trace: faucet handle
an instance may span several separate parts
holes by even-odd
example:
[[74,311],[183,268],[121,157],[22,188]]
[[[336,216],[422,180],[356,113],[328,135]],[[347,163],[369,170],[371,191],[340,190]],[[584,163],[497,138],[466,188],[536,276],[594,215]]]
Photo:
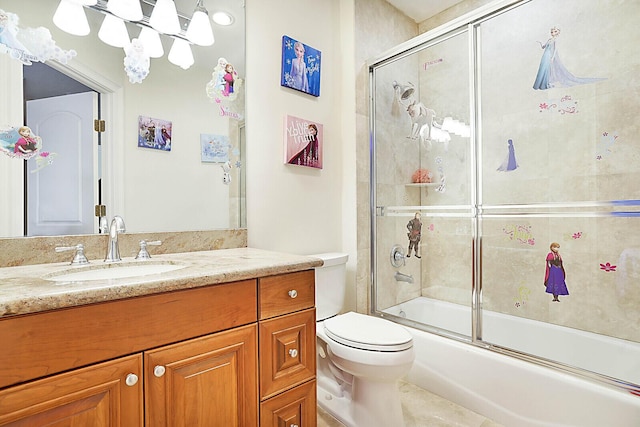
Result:
[[70,265],[84,265],[89,263],[89,262],[84,253],[84,244],[79,244],[75,246],[63,247],[56,247],[55,250],[57,252],[63,252],[73,250],[77,251],[76,252],[72,261]]
[[140,249],[135,259],[144,260],[150,259],[151,257],[147,249],[148,244],[149,245],[154,246],[159,246],[162,242],[158,240],[156,241],[148,241],[143,240],[139,241]]
[[390,261],[392,266],[396,268],[398,268],[405,265],[405,254],[403,249],[399,244],[398,246],[397,244],[392,247],[390,255]]

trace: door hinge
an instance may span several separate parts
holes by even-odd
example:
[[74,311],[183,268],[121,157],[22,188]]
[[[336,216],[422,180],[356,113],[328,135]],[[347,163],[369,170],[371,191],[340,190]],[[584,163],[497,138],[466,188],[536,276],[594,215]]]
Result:
[[95,119],[94,122],[94,130],[97,132],[104,132],[105,130],[105,120]]
[[106,206],[104,205],[95,205],[95,216],[98,217],[102,217],[106,216]]

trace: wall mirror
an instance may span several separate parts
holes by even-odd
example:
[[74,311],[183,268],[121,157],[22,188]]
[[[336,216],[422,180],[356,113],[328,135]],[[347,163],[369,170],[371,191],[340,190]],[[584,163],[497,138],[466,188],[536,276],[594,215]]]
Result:
[[[25,65],[5,54],[0,54],[0,84],[9,94],[0,101],[0,127],[20,126],[32,122],[30,101],[51,100],[60,96],[72,98],[84,91],[89,94],[89,104],[79,110],[105,121],[104,132],[94,132],[71,153],[57,146],[56,140],[65,139],[65,120],[55,119],[39,129],[56,134],[42,139],[42,149],[54,154],[44,166],[36,164],[36,157],[27,161],[0,155],[0,175],[11,190],[0,193],[0,237],[98,233],[98,220],[94,215],[96,205],[106,205],[106,216],[122,215],[128,232],[189,231],[246,227],[244,180],[245,121],[244,114],[245,32],[244,0],[205,0],[201,2],[211,16],[220,10],[233,16],[231,25],[223,26],[211,23],[215,42],[210,46],[191,45],[193,64],[186,70],[168,60],[174,39],[164,35],[160,37],[164,52],[163,56],[150,59],[149,73],[141,83],[132,83],[125,72],[125,50],[105,44],[98,35],[106,14],[88,7],[83,8],[91,32],[85,36],[69,35],[54,24],[53,17],[60,2],[48,0],[3,0],[0,10],[18,15],[18,29],[47,28],[58,47],[77,53],[66,65],[53,61]],[[220,57],[234,66],[236,82],[235,95],[230,100],[207,89],[219,67]],[[170,149],[160,149],[152,143],[140,145],[139,134],[149,131],[149,122],[170,123]],[[185,31],[198,2],[194,0],[175,0],[181,26]],[[127,22],[126,27],[130,39],[137,38],[144,26]],[[76,196],[81,190],[80,178],[89,175],[87,196]],[[141,0],[142,9],[148,17],[156,2],[152,0]],[[89,228],[78,231],[76,224],[89,221]],[[91,153],[86,161],[76,152]],[[99,0],[98,5],[106,6],[108,2]]]

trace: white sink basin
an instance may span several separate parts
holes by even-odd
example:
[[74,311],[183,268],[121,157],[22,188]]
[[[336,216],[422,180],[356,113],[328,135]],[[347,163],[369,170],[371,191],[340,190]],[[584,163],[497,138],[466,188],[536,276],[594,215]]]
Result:
[[118,263],[95,266],[90,265],[58,273],[54,273],[45,277],[45,279],[54,281],[75,282],[99,280],[117,279],[135,277],[163,273],[180,269],[186,267],[185,265],[168,263],[154,263],[141,262],[135,263],[122,264]]

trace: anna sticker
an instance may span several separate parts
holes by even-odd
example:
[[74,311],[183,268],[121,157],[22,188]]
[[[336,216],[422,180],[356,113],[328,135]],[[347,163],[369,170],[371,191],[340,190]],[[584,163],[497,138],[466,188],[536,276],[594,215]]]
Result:
[[0,130],[0,151],[13,158],[28,159],[36,155],[42,146],[42,141],[40,137],[33,134],[31,130],[28,126],[20,126],[2,130]]

